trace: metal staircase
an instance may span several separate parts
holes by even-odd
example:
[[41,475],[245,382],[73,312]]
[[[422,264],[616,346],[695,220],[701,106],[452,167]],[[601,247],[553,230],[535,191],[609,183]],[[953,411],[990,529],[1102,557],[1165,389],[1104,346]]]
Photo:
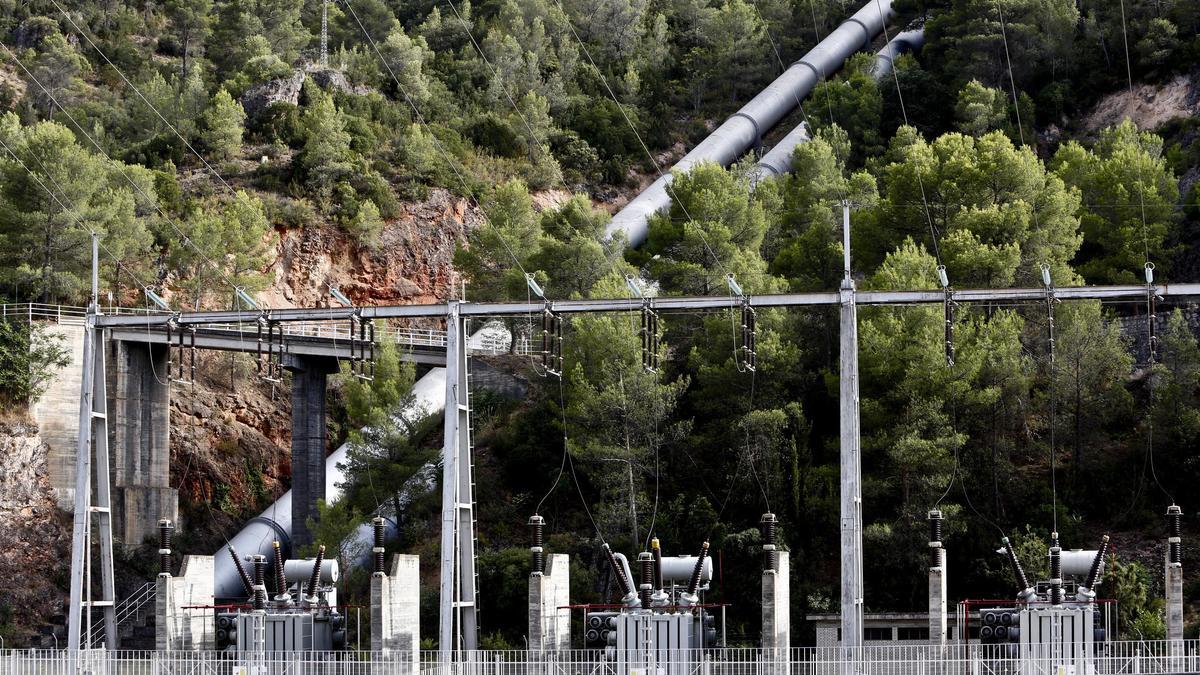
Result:
[[[115,612],[116,624],[119,634],[123,626],[136,625],[151,611],[146,609],[146,605],[152,605],[156,599],[157,584],[153,582],[147,582],[117,604]],[[102,646],[104,641],[103,624],[93,624],[92,629],[86,636],[84,643],[89,648],[96,648]]]

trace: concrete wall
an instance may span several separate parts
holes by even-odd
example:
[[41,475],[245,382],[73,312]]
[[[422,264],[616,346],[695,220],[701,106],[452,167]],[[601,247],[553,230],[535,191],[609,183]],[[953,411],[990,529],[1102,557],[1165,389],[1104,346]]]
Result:
[[570,609],[561,609],[570,603],[569,554],[551,554],[546,556],[546,571],[542,574],[534,573],[529,576],[528,613],[528,648],[532,651],[546,651],[569,650],[571,646],[570,627]]
[[[913,640],[901,639],[900,629],[926,629],[930,626],[928,613],[888,613],[866,614],[864,620],[864,629],[886,629],[891,638],[886,640],[864,640],[864,645],[901,645],[930,644],[927,639]],[[840,616],[835,614],[806,615],[807,620],[815,624],[815,647],[834,647],[839,645]],[[949,642],[955,642],[956,628],[954,617],[948,620]]]
[[156,611],[156,650],[199,651],[215,649],[215,629],[212,610],[182,609],[189,606],[207,606],[213,604],[213,577],[214,565],[212,556],[189,555],[185,557],[178,577],[162,574],[157,577]]
[[419,662],[420,637],[419,556],[397,554],[392,557],[389,576],[374,574],[371,581],[371,650],[376,651],[388,651],[410,656],[415,667]]
[[31,415],[38,425],[41,437],[51,449],[47,461],[50,481],[60,508],[69,511],[73,509],[75,480],[75,457],[77,440],[80,393],[82,381],[83,342],[85,329],[83,325],[44,324],[47,335],[59,335],[63,337],[63,346],[67,348],[71,361],[56,372],[44,394],[31,405]]

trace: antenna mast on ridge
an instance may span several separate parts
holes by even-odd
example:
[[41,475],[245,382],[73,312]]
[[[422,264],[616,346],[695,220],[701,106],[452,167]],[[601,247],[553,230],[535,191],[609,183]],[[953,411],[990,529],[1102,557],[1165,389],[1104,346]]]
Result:
[[322,13],[320,43],[320,52],[319,63],[322,68],[328,68],[328,0],[322,0]]

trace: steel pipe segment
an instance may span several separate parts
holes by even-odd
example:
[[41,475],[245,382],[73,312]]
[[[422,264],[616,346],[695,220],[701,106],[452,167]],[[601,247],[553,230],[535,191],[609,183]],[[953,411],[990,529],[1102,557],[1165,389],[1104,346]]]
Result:
[[[869,0],[863,7],[788,69],[673,166],[672,172],[685,172],[701,162],[711,161],[727,167],[756,143],[760,133],[772,128],[810,93],[820,79],[839,69],[850,55],[868,46],[871,40],[882,31],[885,22],[891,15],[891,0]],[[608,236],[624,235],[631,246],[638,246],[646,240],[649,217],[670,206],[671,198],[667,188],[673,177],[669,174],[661,177],[618,212],[605,230]]]
[[[766,178],[787,174],[792,171],[792,159],[796,147],[812,139],[807,122],[802,122],[779,141],[761,158],[749,175],[751,190]],[[891,74],[894,59],[903,54],[918,51],[924,45],[924,27],[920,27],[898,33],[876,54],[872,75],[878,82]]]

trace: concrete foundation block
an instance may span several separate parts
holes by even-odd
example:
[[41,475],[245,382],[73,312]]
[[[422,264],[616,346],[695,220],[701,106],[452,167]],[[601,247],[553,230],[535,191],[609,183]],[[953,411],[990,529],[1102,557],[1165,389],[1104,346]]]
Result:
[[214,565],[212,556],[185,556],[179,577],[162,574],[157,577],[156,614],[156,648],[161,651],[206,651],[215,649],[215,627],[213,623],[213,609],[184,609],[185,607],[208,606],[213,605]]
[[776,569],[764,571],[762,575],[762,647],[765,656],[777,660],[786,660],[790,646],[790,557],[787,551],[778,551]]
[[371,580],[371,650],[388,653],[393,657],[393,661],[402,664],[410,663],[414,669],[419,666],[420,634],[419,555],[393,555],[388,577],[376,573]]
[[561,609],[570,603],[569,555],[565,554],[551,554],[546,556],[546,572],[531,574],[529,578],[528,613],[528,650],[539,652],[564,651],[571,649],[570,620],[570,609]]

